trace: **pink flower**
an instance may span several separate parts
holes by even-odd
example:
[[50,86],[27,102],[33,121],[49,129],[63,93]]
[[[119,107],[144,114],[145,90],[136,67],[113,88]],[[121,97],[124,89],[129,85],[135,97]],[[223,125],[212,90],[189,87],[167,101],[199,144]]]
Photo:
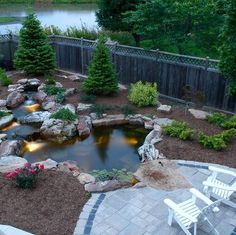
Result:
[[24,166],[25,168],[29,168],[31,165],[30,163],[25,163]]
[[32,169],[30,172],[33,174],[36,174],[36,171]]
[[46,169],[45,168],[44,165],[39,165],[39,169],[42,170]]

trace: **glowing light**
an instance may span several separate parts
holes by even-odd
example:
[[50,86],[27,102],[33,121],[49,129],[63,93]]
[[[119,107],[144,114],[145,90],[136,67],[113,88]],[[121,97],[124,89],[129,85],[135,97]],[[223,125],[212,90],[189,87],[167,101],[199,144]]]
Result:
[[129,137],[131,138],[126,138],[125,141],[127,144],[132,145],[136,145],[138,142],[139,141],[135,138],[133,137]]
[[26,143],[24,147],[26,152],[34,152],[44,147],[45,145],[45,143],[41,143],[35,142],[31,141],[33,142],[24,142]]
[[29,105],[25,106],[25,109],[29,112],[35,112],[40,110],[40,105],[38,104],[31,104],[33,105]]
[[3,131],[7,131],[14,128],[15,127],[21,125],[19,123],[15,122],[12,123],[4,128],[0,129]]

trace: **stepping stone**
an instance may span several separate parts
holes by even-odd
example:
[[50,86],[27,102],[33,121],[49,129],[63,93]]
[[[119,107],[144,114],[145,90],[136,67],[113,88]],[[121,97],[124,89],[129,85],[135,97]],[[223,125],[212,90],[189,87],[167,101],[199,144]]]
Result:
[[197,119],[201,119],[204,120],[208,118],[206,117],[210,115],[208,112],[200,110],[194,109],[189,109],[188,111]]

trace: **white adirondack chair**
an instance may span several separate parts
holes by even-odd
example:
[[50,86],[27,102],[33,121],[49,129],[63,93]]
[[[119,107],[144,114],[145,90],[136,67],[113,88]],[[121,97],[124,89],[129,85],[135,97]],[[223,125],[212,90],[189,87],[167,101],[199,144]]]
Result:
[[[190,192],[192,193],[192,197],[189,199],[181,203],[177,204],[170,199],[165,199],[164,202],[168,207],[169,214],[168,219],[168,223],[171,227],[173,218],[176,220],[176,221],[187,235],[192,235],[192,234],[189,230],[193,227],[193,235],[197,235],[197,224],[204,222],[208,222],[208,223],[212,228],[214,230],[215,234],[219,235],[218,231],[217,231],[207,217],[210,213],[219,211],[218,207],[220,203],[220,200],[214,202],[212,201],[203,194],[197,190],[191,187]],[[199,208],[196,204],[196,200],[199,199],[204,202],[206,206],[202,208]]]
[[[217,199],[222,199],[222,202],[234,208],[236,208],[236,203],[234,203],[231,199],[232,194],[235,192],[236,192],[236,172],[235,172],[221,168],[213,167],[214,166],[209,166],[209,170],[212,171],[212,174],[208,177],[206,181],[203,182],[204,188],[203,190],[206,195],[210,198],[211,196]],[[217,178],[218,174],[226,174],[235,177],[235,178],[231,184],[228,184],[224,183],[218,179]]]

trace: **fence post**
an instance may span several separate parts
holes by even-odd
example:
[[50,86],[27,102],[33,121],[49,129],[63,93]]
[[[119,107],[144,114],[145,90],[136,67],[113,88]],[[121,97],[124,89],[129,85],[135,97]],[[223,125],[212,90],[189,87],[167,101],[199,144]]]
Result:
[[156,62],[160,61],[159,60],[160,50],[158,49],[154,50],[156,51]]
[[207,56],[205,59],[205,70],[207,70],[209,66],[209,63],[210,57]]
[[83,46],[83,37],[81,37],[81,72],[84,76],[84,58],[83,51],[84,53]]

